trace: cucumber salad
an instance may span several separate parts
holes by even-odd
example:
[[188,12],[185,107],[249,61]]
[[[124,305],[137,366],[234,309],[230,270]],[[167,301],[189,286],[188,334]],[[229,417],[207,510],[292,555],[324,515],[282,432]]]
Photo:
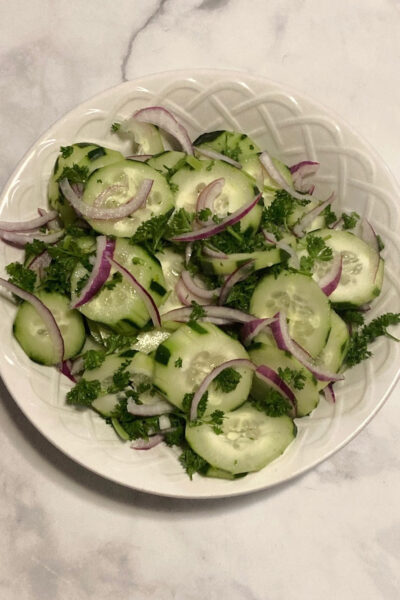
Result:
[[134,451],[148,451],[160,444],[176,448],[178,460],[191,478],[194,473],[231,480],[261,469],[281,455],[296,437],[296,420],[310,414],[320,402],[335,402],[335,382],[345,379],[345,371],[372,355],[369,345],[380,335],[394,338],[387,328],[400,323],[400,314],[389,313],[368,320],[370,304],[380,294],[384,275],[383,244],[370,223],[355,212],[337,213],[334,194],[320,198],[312,179],[320,165],[308,159],[288,167],[242,132],[215,131],[202,134],[192,142],[184,126],[163,106],[139,109],[131,118],[112,124],[116,148],[130,143],[131,155],[93,143],[80,141],[61,148],[48,185],[48,207],[39,208],[37,217],[21,222],[0,221],[0,239],[24,250],[23,260],[7,265],[8,279],[0,278],[0,283],[18,304],[12,330],[16,340],[32,361],[59,369],[72,383],[65,400],[68,405],[96,411]]

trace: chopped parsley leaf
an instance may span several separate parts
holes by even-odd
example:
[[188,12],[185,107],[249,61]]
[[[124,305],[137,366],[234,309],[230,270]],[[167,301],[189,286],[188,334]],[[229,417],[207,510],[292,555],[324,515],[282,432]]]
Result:
[[279,377],[289,386],[294,388],[297,390],[301,390],[304,388],[306,377],[303,370],[293,370],[288,367],[283,369],[279,366],[278,371]]
[[61,146],[60,149],[61,154],[64,159],[68,158],[73,152],[73,146],[67,146],[65,147]]
[[88,381],[83,378],[67,393],[67,404],[74,405],[85,406],[90,407],[92,403],[99,395],[101,390],[101,386],[100,381],[96,380]]
[[116,284],[121,282],[123,278],[122,274],[118,271],[117,271],[115,272],[114,272],[110,280],[104,283],[103,288],[110,290],[111,290],[115,288]]
[[71,183],[86,183],[89,176],[89,170],[87,166],[80,166],[75,163],[72,167],[66,166],[60,175],[57,179],[58,182],[66,178]]
[[342,213],[343,225],[343,229],[347,230],[349,229],[353,229],[356,225],[360,217],[360,215],[353,211],[350,214]]
[[19,262],[14,262],[7,265],[6,270],[9,276],[9,281],[15,285],[29,292],[33,292],[36,282],[37,277],[35,272],[29,268],[25,267]]
[[208,467],[208,463],[201,457],[190,448],[188,447],[183,450],[181,455],[179,456],[179,460],[188,475],[191,480],[193,475],[198,472],[204,474]]
[[268,386],[265,386],[263,396],[256,399],[251,397],[250,400],[254,407],[261,412],[265,412],[268,416],[275,417],[287,414],[291,410],[292,406],[290,402],[285,398],[276,390]]
[[190,322],[194,322],[203,317],[206,315],[206,312],[202,305],[198,304],[195,300],[191,302],[192,309],[189,320]]
[[344,361],[349,368],[372,356],[372,352],[368,349],[368,345],[381,336],[386,336],[396,341],[400,341],[387,331],[387,326],[395,325],[400,323],[400,313],[387,313],[376,318],[356,332],[352,335],[347,353]]
[[215,377],[214,381],[217,390],[221,390],[222,392],[227,393],[231,392],[235,390],[241,378],[241,374],[232,367],[229,367],[225,369]]

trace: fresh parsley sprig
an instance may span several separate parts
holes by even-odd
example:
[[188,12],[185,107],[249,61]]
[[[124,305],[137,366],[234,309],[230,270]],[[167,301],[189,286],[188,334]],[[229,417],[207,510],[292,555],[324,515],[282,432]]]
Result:
[[368,345],[372,343],[376,339],[382,336],[386,336],[396,341],[400,341],[386,330],[390,326],[396,325],[400,323],[400,313],[387,313],[374,319],[368,324],[364,325],[361,329],[356,331],[351,337],[349,347],[344,360],[345,364],[349,367],[353,366],[372,356],[372,352],[368,349]]

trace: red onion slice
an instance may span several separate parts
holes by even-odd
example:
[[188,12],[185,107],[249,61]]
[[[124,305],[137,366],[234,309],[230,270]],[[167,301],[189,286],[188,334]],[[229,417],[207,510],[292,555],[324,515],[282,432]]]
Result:
[[181,276],[177,282],[175,286],[175,292],[179,300],[183,305],[187,306],[191,306],[192,302],[196,302],[199,304],[205,304],[209,301],[207,299],[201,298],[193,294],[186,286]]
[[325,387],[323,391],[324,393],[325,398],[329,403],[334,404],[336,401],[335,393],[333,388],[333,384],[329,384],[329,385]]
[[361,222],[361,232],[362,232],[361,236],[364,242],[365,242],[375,250],[379,254],[380,252],[378,240],[376,233],[370,222],[364,218]]
[[186,130],[177,120],[171,112],[162,107],[155,106],[142,109],[134,113],[133,118],[141,122],[148,123],[159,127],[172,136],[180,143],[184,152],[189,155],[193,155],[193,147],[189,136]]
[[63,361],[60,366],[60,372],[73,382],[77,384],[77,381],[73,375],[71,371],[71,361],[67,360],[68,361]]
[[300,176],[303,177],[315,174],[318,171],[320,164],[319,162],[309,161],[302,161],[298,163],[289,167],[289,169],[293,177],[296,173]]
[[32,270],[38,275],[39,279],[43,279],[44,275],[44,269],[50,265],[52,259],[46,249],[38,255],[34,257],[28,262],[27,267]]
[[190,415],[190,420],[195,420],[197,416],[198,405],[202,397],[207,390],[212,381],[223,371],[228,368],[248,368],[255,371],[256,367],[249,359],[234,359],[227,361],[216,367],[206,376],[195,393],[191,404]]
[[[223,319],[232,322],[245,323],[254,320],[254,316],[248,314],[242,311],[235,309],[219,306],[207,305],[203,307],[206,315],[198,320],[204,320],[210,317],[213,318]],[[189,321],[192,311],[192,307],[187,307],[183,308],[175,309],[161,315],[162,321],[170,321],[185,322]]]
[[230,215],[224,218],[220,223],[207,226],[197,231],[188,232],[171,238],[171,241],[176,242],[190,242],[198,240],[206,239],[213,236],[238,222],[248,214],[256,205],[261,198],[261,194],[258,194],[255,198]]
[[0,229],[7,232],[22,232],[35,230],[40,228],[48,223],[53,220],[57,218],[58,214],[56,211],[49,211],[41,216],[31,220],[24,222],[14,222],[0,221]]
[[205,289],[197,284],[196,283],[189,272],[188,270],[183,270],[181,274],[182,280],[186,287],[190,292],[198,297],[205,299],[212,300],[216,298],[221,292],[221,288],[216,288],[212,290]]
[[300,200],[304,200],[305,196],[297,192],[294,188],[289,185],[275,166],[269,154],[265,150],[259,157],[260,162],[269,175],[281,188],[287,192],[293,197]]
[[65,234],[65,230],[59,230],[59,231],[52,233],[47,234],[33,233],[28,234],[26,233],[6,232],[0,231],[0,238],[4,241],[15,245],[20,247],[24,247],[28,243],[32,243],[35,239],[43,242],[47,244],[53,244],[60,240]]
[[149,439],[139,438],[132,441],[130,445],[131,448],[137,450],[148,450],[156,446],[162,442],[164,438],[162,434],[157,434],[147,438]]
[[323,212],[327,206],[331,205],[335,198],[335,194],[333,193],[328,197],[329,198],[311,210],[295,225],[293,229],[293,233],[298,237],[302,237],[306,228],[313,222],[315,218]]
[[203,254],[204,254],[213,258],[220,259],[224,260],[228,258],[228,255],[222,252],[213,249],[208,246],[204,245],[206,246],[203,246]]
[[54,346],[55,353],[57,357],[57,363],[62,364],[64,353],[64,343],[62,335],[57,323],[53,315],[46,305],[38,298],[34,295],[9,282],[2,278],[0,278],[0,286],[2,286],[23,300],[29,302],[35,309],[43,321],[48,331],[51,340]]
[[158,401],[153,404],[136,404],[131,397],[129,398],[127,404],[127,411],[135,416],[146,417],[156,416],[169,413],[174,410],[172,406],[166,401],[160,398]]
[[[48,221],[47,226],[50,232],[51,231],[56,231],[60,229],[58,218],[58,213],[56,213],[56,217]],[[38,208],[38,214],[42,217],[49,214],[47,210],[40,208]]]
[[265,240],[270,244],[276,245],[277,241],[278,241],[276,237],[273,233],[269,232],[265,229],[261,229],[262,233]]
[[287,385],[275,371],[266,365],[261,365],[256,368],[255,375],[261,380],[274,389],[290,402],[292,409],[290,416],[295,417],[297,412],[297,404],[295,396],[291,389]]
[[206,186],[200,193],[197,199],[196,208],[197,218],[197,222],[203,227],[207,225],[213,224],[212,217],[204,221],[199,219],[199,214],[201,210],[209,208],[213,214],[214,210],[214,203],[217,197],[220,195],[225,184],[225,178],[220,178],[213,181]]
[[215,151],[211,149],[201,148],[195,147],[196,152],[208,158],[215,160],[220,160],[225,162],[239,169],[242,169],[242,165],[237,161],[221,153]]
[[157,307],[151,295],[147,291],[133,275],[132,273],[119,263],[113,259],[109,258],[110,263],[122,274],[137,292],[142,299],[145,304],[148,311],[151,319],[155,327],[161,327],[161,322],[160,315]]
[[255,319],[246,323],[242,326],[241,333],[241,338],[245,346],[248,346],[255,337],[268,326],[272,323],[276,321],[276,316],[271,318]]
[[78,214],[82,215],[86,218],[101,220],[118,220],[127,217],[140,208],[145,202],[151,190],[154,181],[149,179],[144,179],[137,193],[127,202],[114,208],[102,208],[89,205],[82,201],[73,190],[68,180],[64,179],[58,183],[63,194]]
[[331,265],[329,269],[325,275],[317,282],[323,292],[328,296],[332,294],[339,284],[342,272],[342,255],[339,253],[335,253],[331,261]]
[[294,187],[297,191],[311,195],[313,193],[315,186],[306,182],[304,182],[304,178],[314,174],[318,171],[319,167],[319,163],[311,161],[302,161],[289,168],[292,175],[292,179]]
[[86,284],[79,295],[71,305],[71,308],[77,308],[89,302],[100,289],[109,277],[111,266],[109,259],[113,258],[115,247],[115,240],[107,239],[107,236],[98,236],[96,239],[96,259],[88,280]]
[[221,289],[220,295],[218,301],[218,305],[224,305],[234,285],[243,280],[247,278],[249,274],[253,271],[254,267],[254,261],[255,260],[251,259],[240,266],[231,274],[227,277]]
[[312,373],[317,380],[324,381],[334,381],[343,380],[345,376],[329,372],[311,362],[311,358],[309,354],[290,337],[287,325],[285,313],[282,311],[277,314],[277,320],[269,325],[279,349],[290,352],[302,365]]

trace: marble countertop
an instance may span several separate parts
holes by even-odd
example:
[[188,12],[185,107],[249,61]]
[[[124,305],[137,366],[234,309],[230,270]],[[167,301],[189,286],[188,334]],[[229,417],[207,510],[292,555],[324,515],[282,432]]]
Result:
[[[243,600],[398,599],[400,592],[398,560],[400,553],[400,433],[400,388],[399,384],[379,414],[347,447],[304,476],[268,491],[228,500],[178,501],[138,493],[107,481],[81,468],[48,443],[23,416],[3,386],[0,390],[0,491],[0,597],[6,600],[106,600],[115,598],[176,600],[221,599]],[[1,109],[0,184],[4,184],[25,151],[47,127],[75,105],[106,88],[148,73],[188,67],[214,67],[247,71],[277,80],[312,96],[348,120],[375,147],[395,174],[399,172],[400,86],[398,75],[400,4],[399,0],[366,0],[359,2],[316,0],[167,0],[96,2],[37,0],[16,0],[5,7],[0,22]]]

